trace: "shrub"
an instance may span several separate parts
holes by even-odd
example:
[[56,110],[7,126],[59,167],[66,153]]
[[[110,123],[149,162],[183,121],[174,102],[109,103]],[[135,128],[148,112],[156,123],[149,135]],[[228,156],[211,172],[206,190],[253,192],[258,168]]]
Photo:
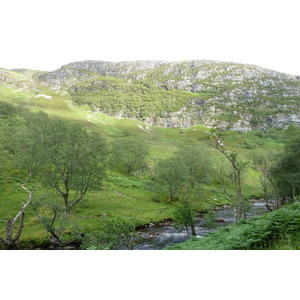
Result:
[[220,228],[216,231],[205,236],[200,239],[195,239],[169,247],[168,249],[183,250],[187,249],[202,250],[238,250],[254,249],[259,250],[264,249],[268,249],[279,241],[284,239],[287,237],[291,240],[299,240],[300,216],[300,202],[295,202],[297,203],[287,205],[273,212],[258,216],[249,220],[242,220],[236,225],[231,225]]
[[104,217],[99,220],[97,228],[87,235],[85,240],[82,246],[83,249],[92,250],[114,250],[119,249],[124,246],[129,250],[132,250],[136,245],[139,240],[139,235],[137,231],[136,232],[137,223],[136,219],[132,217],[128,218],[115,217],[113,218],[108,217]]

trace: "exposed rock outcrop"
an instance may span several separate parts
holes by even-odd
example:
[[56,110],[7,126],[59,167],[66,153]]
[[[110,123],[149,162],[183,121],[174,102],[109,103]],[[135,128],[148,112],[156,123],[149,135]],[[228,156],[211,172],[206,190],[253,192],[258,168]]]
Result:
[[147,61],[123,62],[86,61],[71,63],[63,66],[60,70],[39,75],[37,81],[51,89],[70,94],[76,104],[87,104],[95,111],[100,111],[113,116],[139,119],[151,125],[187,128],[196,124],[203,124],[210,127],[217,126],[225,128],[229,130],[246,131],[253,129],[263,129],[271,127],[286,127],[291,124],[300,122],[300,84],[299,77],[282,73],[252,65],[213,61],[183,61],[179,62]]
[[87,70],[96,73],[100,75],[112,77],[119,77],[120,75],[133,73],[134,72],[145,70],[158,68],[166,63],[165,61],[149,61],[144,60],[140,61],[131,61],[117,62],[95,61],[88,61],[74,62],[64,65],[63,65],[61,69],[70,68],[76,69]]

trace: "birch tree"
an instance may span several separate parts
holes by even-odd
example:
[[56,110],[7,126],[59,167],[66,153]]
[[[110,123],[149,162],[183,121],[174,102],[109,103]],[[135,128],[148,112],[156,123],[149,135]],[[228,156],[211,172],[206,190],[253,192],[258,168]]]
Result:
[[235,213],[235,219],[236,223],[242,219],[246,219],[246,212],[249,204],[247,200],[243,198],[241,177],[243,170],[245,170],[247,163],[239,159],[238,153],[234,151],[228,151],[225,147],[223,143],[222,135],[215,131],[211,131],[208,136],[208,141],[209,145],[218,151],[227,159],[230,164],[232,168],[233,174],[233,182],[235,190],[235,194],[233,196],[224,189],[224,192],[231,198],[233,205]]
[[17,245],[17,243],[23,231],[25,218],[25,213],[27,206],[31,203],[32,199],[32,192],[30,191],[24,186],[20,184],[21,187],[29,194],[27,202],[22,204],[22,208],[20,210],[13,219],[4,220],[0,220],[1,222],[5,222],[6,223],[5,230],[6,228],[6,233],[5,237],[0,237],[0,241],[4,244],[7,249],[15,249]]
[[18,163],[19,167],[24,169],[32,176],[39,180],[44,187],[53,189],[62,199],[68,213],[76,205],[83,199],[88,190],[100,187],[105,175],[105,171],[107,150],[105,141],[98,133],[92,132],[87,132],[81,125],[69,122],[56,118],[47,116],[45,113],[38,113],[35,117],[31,117],[28,121],[24,131],[15,142],[14,154]]

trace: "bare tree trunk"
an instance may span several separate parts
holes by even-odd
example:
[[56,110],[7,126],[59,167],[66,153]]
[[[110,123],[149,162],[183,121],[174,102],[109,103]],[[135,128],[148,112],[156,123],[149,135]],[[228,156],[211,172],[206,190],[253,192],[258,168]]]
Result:
[[[28,206],[32,199],[32,192],[31,192],[26,188],[24,186],[20,184],[20,185],[25,191],[29,193],[28,201],[24,204],[23,205],[22,209],[18,212],[14,219],[6,221],[1,220],[1,221],[6,222],[6,238],[0,237],[0,241],[2,241],[8,249],[15,249],[16,247],[17,242],[19,239],[22,233],[24,227],[25,211],[26,207]],[[20,217],[20,221],[18,229],[15,235],[14,237],[13,230],[15,229],[15,225]]]
[[60,238],[56,233],[54,230],[49,230],[50,234],[56,239],[59,244],[63,244],[62,240]]
[[293,187],[293,197],[292,195],[293,199],[293,200],[298,201],[295,195],[295,187]]
[[71,208],[69,204],[69,195],[68,193],[64,193],[63,196],[64,203],[67,213],[70,214],[70,210]]
[[195,230],[195,226],[193,223],[191,226],[192,235],[195,236],[197,235]]

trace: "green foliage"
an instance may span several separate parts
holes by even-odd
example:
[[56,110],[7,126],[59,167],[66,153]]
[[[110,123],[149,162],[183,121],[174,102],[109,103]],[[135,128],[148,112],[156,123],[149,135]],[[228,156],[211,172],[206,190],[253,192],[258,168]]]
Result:
[[183,194],[187,197],[193,198],[197,197],[194,193],[198,194],[202,184],[209,184],[213,173],[213,168],[209,151],[205,145],[201,143],[195,143],[183,147],[170,158],[160,161],[157,166],[154,178],[157,182],[162,182],[168,189],[168,193],[171,201],[177,199]]
[[5,117],[11,116],[17,113],[18,109],[18,107],[8,102],[0,101],[0,117],[6,116]]
[[[196,203],[203,210],[230,202],[223,192],[223,187],[233,195],[234,188],[229,180],[224,180],[231,166],[224,159],[214,151],[206,151],[200,144],[195,147],[190,145],[202,139],[208,129],[203,126],[197,126],[187,129],[179,129],[152,127],[147,133],[138,127],[139,122],[128,119],[116,119],[100,113],[91,113],[90,107],[113,114],[122,110],[124,116],[142,118],[149,115],[159,118],[186,106],[186,113],[190,112],[195,97],[199,98],[199,104],[205,113],[205,101],[209,99],[218,107],[213,98],[220,95],[221,87],[216,87],[212,79],[201,82],[206,90],[199,93],[191,93],[170,88],[169,80],[179,80],[188,69],[180,66],[182,73],[172,79],[169,74],[153,74],[153,78],[149,78],[138,81],[112,78],[101,78],[101,82],[91,84],[89,89],[89,82],[83,82],[72,95],[73,99],[88,103],[91,107],[73,106],[69,96],[64,96],[39,85],[41,93],[51,95],[53,99],[34,98],[34,94],[26,93],[10,86],[0,86],[0,100],[11,104],[3,104],[8,108],[6,113],[0,117],[0,152],[1,169],[0,178],[0,196],[1,200],[0,219],[6,219],[16,211],[24,197],[18,188],[17,182],[22,182],[28,173],[36,174],[44,171],[60,170],[51,164],[46,165],[48,158],[43,155],[37,160],[39,143],[33,143],[28,136],[28,125],[32,126],[30,119],[39,117],[19,109],[24,106],[33,111],[42,110],[47,113],[61,117],[70,125],[76,123],[80,124],[89,131],[100,132],[109,141],[115,141],[126,128],[139,141],[147,140],[150,150],[147,160],[148,170],[139,176],[128,176],[120,164],[116,164],[117,168],[108,171],[107,178],[102,179],[100,183],[89,189],[81,202],[72,209],[71,220],[83,227],[84,232],[93,229],[100,215],[118,216],[135,215],[139,217],[139,225],[172,217],[172,203],[163,202],[169,192],[169,182],[157,177],[155,188],[150,191],[144,187],[153,182],[150,177],[156,178],[155,161],[168,158],[174,153],[179,163],[177,176],[175,180],[178,192],[174,199],[179,198],[188,199]],[[223,133],[228,151],[236,152],[242,160],[247,160],[255,150],[264,149],[268,152],[272,149],[281,149],[284,130],[273,129],[260,132],[249,132],[245,134],[234,132]],[[26,225],[21,239],[31,241],[35,245],[40,241],[48,240],[45,229],[30,208],[26,215]],[[235,122],[236,116],[254,106],[253,115],[258,115],[258,125],[269,110],[258,112],[261,99],[256,102],[239,102],[239,107],[220,104],[220,108],[224,109],[223,117]],[[260,195],[259,172],[251,166],[244,172],[243,193],[245,198],[255,195]],[[48,184],[40,185],[41,177],[30,178],[29,184],[36,189],[36,194],[43,195],[48,193]],[[38,138],[44,126],[42,116],[33,130]],[[212,159],[214,167],[220,166],[217,178],[214,169],[210,175],[210,163]],[[46,206],[40,210],[51,218],[51,210]],[[235,88],[229,81],[223,90],[227,92]],[[165,80],[160,89],[155,85],[159,77]],[[48,133],[55,143],[56,138],[64,135]],[[69,194],[70,199],[77,194],[73,188]],[[178,176],[183,179],[183,182],[176,182]],[[63,241],[70,229],[66,228]],[[49,145],[49,155],[54,146]],[[61,182],[58,187],[63,188],[65,183]],[[46,143],[47,137],[43,137],[41,141]],[[19,171],[27,165],[27,171]],[[180,174],[180,170],[186,170],[186,174]],[[59,223],[54,223],[56,228],[61,227]],[[136,174],[143,166],[132,172]],[[58,126],[63,133],[65,127]],[[235,108],[238,114],[231,114]],[[171,177],[173,171],[171,167],[169,173]],[[35,155],[36,159],[28,159]],[[22,140],[22,144],[15,143]],[[20,159],[16,161],[16,154]],[[22,243],[28,247],[29,243]],[[3,225],[0,230],[3,234]],[[26,157],[27,152],[32,153]],[[103,187],[99,189],[101,182]],[[183,169],[179,165],[184,165]],[[195,176],[190,175],[194,172]]]
[[31,203],[31,207],[32,207],[35,215],[46,230],[52,237],[56,243],[63,244],[62,235],[66,229],[70,222],[69,216],[66,209],[60,201],[54,196],[50,194],[46,195],[38,197]]
[[261,137],[262,138],[271,138],[279,142],[284,142],[286,134],[285,130],[281,128],[273,128],[263,131],[258,131],[256,132],[257,136]]
[[123,80],[115,78],[110,78],[100,77],[100,80],[93,80],[73,86],[69,91],[74,102],[79,105],[87,104],[93,109],[99,109],[103,112],[112,115],[122,112],[124,117],[144,119],[149,116],[156,117],[162,117],[168,115],[169,112],[177,111],[184,105],[195,98],[194,94],[189,92],[177,90],[168,90],[158,87],[152,82],[145,80],[141,81],[137,80],[131,80],[130,83],[125,79]]
[[178,199],[182,192],[185,186],[189,176],[188,169],[183,160],[175,156],[166,159],[161,161],[158,165],[155,180],[163,182],[166,186],[168,190],[169,196],[171,201]]
[[284,133],[284,142],[288,144],[291,144],[295,138],[299,137],[300,133],[300,126],[298,125],[292,125],[287,128],[287,129]]
[[140,139],[136,136],[130,136],[117,138],[114,142],[112,146],[112,151],[110,160],[112,165],[115,169],[131,174],[137,171],[140,171],[146,168],[146,158],[149,153],[149,147],[147,143],[142,139]]
[[186,230],[187,235],[189,235],[189,229],[191,229],[192,235],[196,235],[194,223],[195,223],[196,210],[196,206],[191,203],[190,201],[184,200],[176,204],[174,209],[173,214],[175,221],[175,225],[179,230],[183,230],[182,229]]
[[205,215],[204,214],[205,226],[208,228],[215,228],[216,226],[216,220],[217,214],[213,209],[209,209]]
[[277,245],[279,240],[280,242],[287,237],[295,242],[299,240],[300,216],[300,203],[296,203],[287,205],[273,212],[258,216],[249,220],[243,220],[237,225],[232,225],[220,228],[216,231],[200,238],[195,239],[191,239],[187,242],[178,244],[170,247],[167,249],[179,250],[183,250],[187,249],[192,250],[242,250],[251,249],[255,250],[264,249],[272,249],[273,245]]
[[129,250],[133,249],[139,240],[139,233],[134,229],[138,226],[136,219],[132,217],[128,218],[114,217],[116,218],[104,217],[99,220],[97,228],[92,231],[94,232],[88,233],[82,246],[83,249],[96,250],[114,250],[119,249],[123,246]]
[[276,186],[279,192],[279,196],[284,199],[295,199],[296,195],[300,195],[300,184],[299,180],[300,172],[300,127],[293,126],[287,130],[285,150],[284,152],[275,164],[272,170],[272,174],[275,178]]
[[65,206],[68,211],[82,199],[87,191],[99,187],[105,175],[106,144],[104,140],[99,134],[87,132],[83,127],[78,124],[63,121],[57,118],[48,117],[45,113],[40,113],[27,119],[27,126],[21,130],[12,142],[13,153],[19,166],[27,171],[29,175],[37,178],[45,187],[49,187],[56,191],[60,197],[64,199]]
[[279,152],[273,149],[270,150],[256,149],[256,151],[252,153],[252,161],[255,167],[259,172],[259,179],[262,191],[262,196],[265,201],[268,202],[272,201],[272,203],[269,203],[271,207],[275,208],[279,208],[282,204],[279,197],[277,188],[275,182],[275,178],[273,172],[274,167],[278,158]]
[[237,151],[228,151],[223,142],[224,133],[214,130],[208,133],[207,140],[208,144],[222,154],[227,160],[230,163],[232,171],[232,179],[234,187],[235,192],[233,196],[224,189],[224,191],[231,199],[234,207],[236,223],[237,222],[242,219],[246,219],[246,212],[248,208],[249,204],[247,200],[243,195],[242,190],[242,174],[245,170],[248,165],[248,162],[241,160]]
[[176,153],[176,155],[180,161],[181,158],[183,162],[188,169],[189,176],[188,181],[191,185],[192,189],[196,184],[204,183],[209,184],[212,175],[214,171],[212,164],[211,154],[209,150],[205,144],[201,143],[194,143],[183,147]]

